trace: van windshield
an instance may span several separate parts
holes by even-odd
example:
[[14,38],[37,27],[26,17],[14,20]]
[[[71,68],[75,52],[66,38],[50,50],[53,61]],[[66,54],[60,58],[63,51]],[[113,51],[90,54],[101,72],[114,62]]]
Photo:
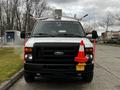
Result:
[[52,37],[50,36],[57,37],[84,37],[85,35],[85,33],[80,23],[75,21],[39,21],[34,28],[34,29],[31,36],[34,37]]

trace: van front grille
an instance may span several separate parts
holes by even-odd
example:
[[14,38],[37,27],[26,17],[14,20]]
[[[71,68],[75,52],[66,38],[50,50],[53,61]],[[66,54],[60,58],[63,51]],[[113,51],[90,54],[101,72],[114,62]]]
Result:
[[33,50],[34,54],[33,56],[34,56],[33,58],[35,62],[42,63],[53,63],[51,64],[56,63],[57,65],[57,63],[61,64],[59,63],[74,63],[74,58],[77,54],[79,49],[79,44],[73,43],[35,43],[34,46]]

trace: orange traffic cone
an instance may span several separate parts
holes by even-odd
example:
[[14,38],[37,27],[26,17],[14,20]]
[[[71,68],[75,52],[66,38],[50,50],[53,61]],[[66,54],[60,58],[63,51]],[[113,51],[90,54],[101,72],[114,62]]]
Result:
[[85,55],[84,47],[85,47],[83,40],[80,42],[80,44],[79,51],[77,57],[75,57],[75,61],[80,63],[84,63],[88,61],[88,59]]

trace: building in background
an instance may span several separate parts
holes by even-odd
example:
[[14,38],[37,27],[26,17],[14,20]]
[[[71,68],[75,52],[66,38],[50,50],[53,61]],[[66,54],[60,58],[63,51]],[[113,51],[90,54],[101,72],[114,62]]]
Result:
[[114,42],[119,42],[120,38],[120,31],[107,31],[105,32],[104,32],[101,34],[102,40],[104,43],[111,42],[111,41]]
[[23,45],[24,44],[24,40],[20,38],[20,31],[14,30],[5,30],[4,35],[4,44],[15,45]]

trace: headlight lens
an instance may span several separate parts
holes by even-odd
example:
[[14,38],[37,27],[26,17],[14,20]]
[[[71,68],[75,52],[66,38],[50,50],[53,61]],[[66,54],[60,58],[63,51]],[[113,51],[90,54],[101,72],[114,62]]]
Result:
[[25,59],[30,60],[34,59],[33,58],[31,54],[26,54],[25,57]]

